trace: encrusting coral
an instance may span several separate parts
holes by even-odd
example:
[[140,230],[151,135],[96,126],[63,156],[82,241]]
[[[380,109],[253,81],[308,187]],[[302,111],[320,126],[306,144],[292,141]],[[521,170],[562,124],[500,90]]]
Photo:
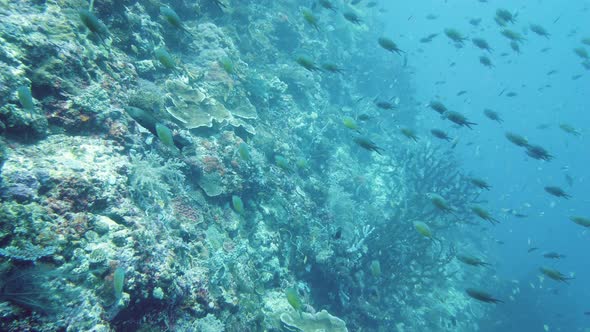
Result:
[[284,313],[280,315],[281,322],[282,322],[287,330],[291,331],[314,332],[348,332],[345,322],[340,319],[329,314],[325,309],[315,314],[303,313],[300,315],[292,313]]

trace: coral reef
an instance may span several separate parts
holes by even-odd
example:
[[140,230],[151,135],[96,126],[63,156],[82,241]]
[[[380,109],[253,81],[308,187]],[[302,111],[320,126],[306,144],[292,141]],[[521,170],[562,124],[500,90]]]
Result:
[[327,311],[323,310],[315,314],[303,313],[300,317],[298,314],[288,313],[284,313],[280,315],[281,322],[285,325],[286,329],[294,331],[309,331],[311,332],[315,331],[336,332],[348,332],[345,322],[338,318],[330,315]]
[[[362,51],[369,46],[367,24],[352,28],[348,21],[324,11],[318,14],[320,22],[331,20],[333,30],[311,28],[296,14],[302,10],[295,1],[173,1],[168,4],[179,14],[182,30],[161,18],[159,1],[95,1],[91,14],[105,29],[96,29],[80,18],[80,10],[89,8],[85,0],[50,1],[0,2],[0,246],[0,331],[154,331],[279,331],[284,329],[307,331],[406,330],[473,331],[473,318],[484,315],[483,308],[472,308],[460,288],[466,276],[453,260],[459,232],[469,234],[467,208],[477,196],[450,152],[428,143],[407,144],[387,134],[373,135],[381,128],[374,121],[363,128],[392,154],[371,155],[353,144],[350,130],[341,126],[342,114],[353,115],[352,105],[359,97],[381,91],[379,84],[306,70],[297,64],[292,54],[301,54],[373,76],[388,70],[399,77],[393,87],[403,109],[394,118],[408,127],[416,124],[412,83],[402,65]],[[294,313],[283,292],[292,286],[302,297],[306,312]],[[436,210],[428,199],[429,192],[443,196],[453,208],[454,215]],[[426,220],[438,241],[426,240],[412,228],[414,220]],[[17,90],[30,86],[33,108],[20,104]],[[369,101],[357,106],[375,117],[386,116]],[[158,124],[170,129],[165,139],[157,134]],[[363,22],[373,22],[371,12],[363,12]],[[383,28],[375,17],[371,30]]]

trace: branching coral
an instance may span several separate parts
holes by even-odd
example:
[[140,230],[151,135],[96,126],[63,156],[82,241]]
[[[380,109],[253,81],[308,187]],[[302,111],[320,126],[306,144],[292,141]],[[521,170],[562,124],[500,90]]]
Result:
[[[426,194],[432,192],[443,194],[457,216],[462,217],[468,215],[468,206],[477,196],[466,176],[462,174],[458,163],[448,153],[427,143],[407,147],[403,146],[394,151],[395,158],[385,172],[383,166],[369,166],[361,189],[344,170],[335,171],[341,176],[340,181],[350,192],[337,185],[330,190],[329,209],[343,235],[332,227],[331,233],[319,237],[315,241],[331,247],[334,251],[328,260],[316,262],[314,273],[322,276],[321,280],[335,280],[329,283],[311,279],[318,289],[322,289],[320,297],[326,292],[339,299],[340,306],[333,305],[332,309],[345,310],[347,317],[358,315],[352,324],[364,321],[378,322],[384,324],[391,320],[402,319],[399,302],[417,307],[428,301],[414,294],[428,291],[447,281],[452,274],[447,266],[456,253],[454,247],[438,237],[450,230],[458,231],[461,225],[452,215],[439,212],[432,205]],[[417,220],[425,220],[434,235],[432,239],[425,238],[414,229],[413,224]],[[379,262],[380,270],[379,276],[370,273],[370,267],[373,261]],[[349,165],[341,155],[336,165]],[[381,204],[383,194],[389,204]],[[302,250],[307,251],[308,247],[303,245]],[[362,203],[369,200],[371,204]]]
[[[469,206],[476,198],[478,194],[470,185],[469,177],[462,173],[458,161],[446,151],[429,143],[425,143],[413,149],[409,148],[396,151],[397,158],[400,162],[399,166],[402,176],[395,178],[394,186],[405,188],[403,205],[394,210],[393,220],[447,220],[445,224],[449,225],[468,220]],[[455,213],[447,216],[433,206],[428,197],[428,193],[435,193],[443,197]]]
[[4,256],[13,259],[24,261],[35,261],[43,257],[51,255],[55,253],[56,249],[54,246],[42,247],[29,243],[24,243],[21,247],[11,246],[4,248],[0,248],[0,256]]
[[[376,225],[378,234],[388,234],[369,243],[369,253],[386,253],[376,256],[384,269],[384,276],[378,283],[381,290],[377,293],[388,293],[394,296],[379,296],[369,302],[390,308],[388,316],[395,317],[401,313],[395,311],[395,306],[389,306],[394,299],[403,298],[411,305],[417,305],[417,299],[409,294],[419,288],[425,293],[437,284],[447,281],[451,273],[447,270],[447,265],[455,255],[455,249],[445,241],[426,239],[413,229],[412,221],[425,220],[435,235],[453,228],[453,232],[460,231],[459,227],[461,223],[452,215],[440,213],[433,207],[426,194],[432,192],[439,193],[445,197],[457,216],[467,216],[469,204],[477,198],[477,193],[469,184],[468,177],[461,172],[458,163],[448,152],[428,144],[423,144],[416,147],[400,149],[396,154],[398,162],[397,176],[391,178],[395,184],[391,188],[404,188],[403,203],[395,204],[390,219]],[[364,296],[371,296],[367,289]]]

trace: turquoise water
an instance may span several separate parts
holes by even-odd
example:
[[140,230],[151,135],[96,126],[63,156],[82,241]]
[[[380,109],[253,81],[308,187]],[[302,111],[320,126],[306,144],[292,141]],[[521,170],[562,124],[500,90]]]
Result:
[[590,34],[586,21],[590,7],[589,1],[421,1],[410,3],[365,0],[275,1],[204,0],[200,1],[0,1],[0,331],[590,331],[588,245],[590,214],[587,186],[590,157],[587,140]]

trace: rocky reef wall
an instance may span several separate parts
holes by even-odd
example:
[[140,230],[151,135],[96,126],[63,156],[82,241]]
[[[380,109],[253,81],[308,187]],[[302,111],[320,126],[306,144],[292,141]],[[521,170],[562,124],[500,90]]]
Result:
[[[409,143],[382,128],[381,119],[415,125],[413,87],[401,59],[374,55],[375,41],[381,29],[377,12],[341,5],[362,15],[364,23],[354,26],[338,13],[315,8],[322,28],[311,27],[302,17],[303,5],[288,1],[92,1],[0,1],[0,275],[0,329],[8,331],[267,331],[324,329],[332,331],[418,331],[475,331],[475,325],[466,323],[483,314],[483,309],[471,307],[461,289],[466,277],[453,258],[456,246],[470,246],[456,239],[470,231],[453,217],[433,209],[426,195],[432,191],[445,196],[454,207],[466,206],[476,198],[459,166],[442,148],[427,142]],[[379,140],[384,156],[363,150],[353,143],[351,130],[342,125],[342,116],[372,113],[364,129]],[[373,99],[383,71],[398,72],[396,84],[387,91],[378,91],[378,98],[398,96],[397,111],[374,108]],[[311,71],[297,63],[298,56],[307,56],[315,62],[337,64],[341,71]],[[412,226],[417,219],[429,221],[439,241],[423,238]],[[284,294],[287,288],[295,289],[303,304],[300,316]],[[162,9],[173,9],[179,21]],[[471,273],[470,281],[485,276]],[[28,92],[34,106],[26,106]],[[306,328],[311,321],[321,325]]]

